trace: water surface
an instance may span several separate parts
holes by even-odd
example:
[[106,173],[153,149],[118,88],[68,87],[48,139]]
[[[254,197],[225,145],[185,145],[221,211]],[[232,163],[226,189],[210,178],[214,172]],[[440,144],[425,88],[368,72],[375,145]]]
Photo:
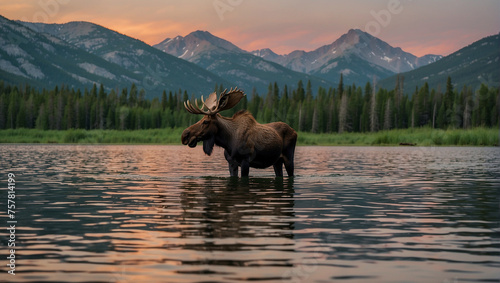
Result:
[[[0,145],[2,187],[6,188],[8,171],[16,174],[16,241],[16,276],[8,275],[3,255],[1,280],[37,282],[237,282],[250,280],[262,282],[499,282],[500,278],[500,153],[499,148],[343,147],[298,147],[296,153],[296,178],[274,178],[273,169],[251,170],[249,180],[231,179],[221,150],[217,148],[210,157],[204,155],[200,147],[194,149],[178,146],[24,145]],[[2,189],[0,217],[1,255],[7,254],[6,209],[7,193]]]

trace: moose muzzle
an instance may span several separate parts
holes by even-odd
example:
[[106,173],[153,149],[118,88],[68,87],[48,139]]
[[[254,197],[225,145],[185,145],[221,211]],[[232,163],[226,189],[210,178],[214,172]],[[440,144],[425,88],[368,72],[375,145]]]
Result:
[[196,147],[198,141],[201,141],[195,136],[190,135],[190,133],[189,129],[185,129],[182,134],[181,139],[183,145],[187,145],[192,148]]

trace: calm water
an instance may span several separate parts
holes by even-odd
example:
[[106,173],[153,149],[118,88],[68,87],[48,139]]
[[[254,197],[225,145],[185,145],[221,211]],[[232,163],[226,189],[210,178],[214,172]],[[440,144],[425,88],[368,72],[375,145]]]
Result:
[[[0,199],[1,272],[0,281],[65,282],[237,282],[248,280],[266,282],[500,282],[500,148],[343,147],[298,147],[296,153],[296,178],[275,179],[273,170],[251,170],[249,180],[230,179],[221,149],[216,149],[211,157],[204,156],[200,147],[157,146],[0,145],[2,184]],[[7,242],[7,176],[8,171],[16,174],[16,276],[8,275],[6,266]]]

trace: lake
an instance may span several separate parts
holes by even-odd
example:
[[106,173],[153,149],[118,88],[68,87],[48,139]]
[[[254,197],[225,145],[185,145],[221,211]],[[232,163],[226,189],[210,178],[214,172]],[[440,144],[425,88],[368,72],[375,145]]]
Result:
[[[0,145],[2,190],[0,195],[1,281],[40,282],[296,282],[500,282],[500,148],[469,147],[298,147],[296,151],[296,178],[275,178],[273,169],[251,169],[249,179],[230,179],[222,149],[216,148],[210,157],[203,154],[200,146],[194,149],[182,146],[60,145],[5,145]],[[8,274],[8,228],[7,197],[7,173],[15,173],[15,276]]]

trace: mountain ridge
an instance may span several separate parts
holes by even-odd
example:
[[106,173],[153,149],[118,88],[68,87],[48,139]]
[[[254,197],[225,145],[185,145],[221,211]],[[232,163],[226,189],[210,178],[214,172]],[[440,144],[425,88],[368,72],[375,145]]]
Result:
[[[255,58],[250,60],[249,54],[277,64],[296,72],[306,74],[334,85],[338,80],[342,72],[344,76],[344,82],[348,84],[355,83],[359,85],[372,80],[374,76],[378,80],[386,78],[401,72],[414,69],[440,59],[443,56],[430,54],[419,57],[404,51],[398,47],[393,47],[387,43],[358,29],[351,29],[329,45],[321,46],[311,51],[296,50],[284,55],[279,55],[268,48],[252,51],[246,51],[226,40],[213,35],[207,31],[199,31],[192,32],[185,36],[177,36],[173,38],[168,38],[153,46],[170,54],[197,64],[229,80],[237,80],[236,76],[228,76],[221,71],[222,66],[217,66],[216,59],[225,62],[230,61],[234,62],[239,60],[235,56],[243,56],[247,58],[247,62],[251,62],[262,65],[263,63]],[[223,64],[225,68],[234,68],[227,64]],[[255,82],[263,78],[253,78]],[[272,68],[277,69],[276,64]],[[266,87],[261,85],[260,89]],[[240,77],[244,74],[240,72]]]
[[60,39],[49,34],[38,33],[27,27],[4,17],[0,16],[0,30],[7,36],[0,38],[0,76],[8,83],[28,83],[33,86],[45,87],[49,84],[59,84],[63,83],[71,87],[81,87],[86,85],[100,82],[112,87],[127,82],[139,82],[139,77],[134,73],[106,61],[101,58],[88,53]]
[[[196,40],[201,40],[205,42],[208,42],[215,46],[217,46],[231,52],[239,52],[244,53],[245,51],[228,41],[218,37],[213,36],[212,34],[207,31],[198,30],[188,34],[184,37],[180,36],[176,36],[175,38],[168,38],[157,44],[152,46],[163,51],[167,53],[186,60],[188,60],[192,57],[188,53],[190,49],[194,55],[195,50],[197,54],[200,51],[196,48],[200,47]],[[201,46],[202,49],[205,46]]]
[[228,41],[213,35],[206,31],[194,31],[185,36],[177,36],[173,38],[168,38],[157,44],[154,47],[165,52],[196,64],[208,70],[229,81],[233,82],[242,88],[251,89],[255,87],[258,92],[263,93],[267,91],[269,84],[276,82],[280,84],[295,85],[300,80],[306,81],[310,80],[315,87],[328,87],[334,84],[330,81],[291,70],[277,63],[269,61],[254,55],[240,48]]
[[[349,58],[355,56],[367,62],[381,67],[393,73],[398,73],[414,69],[440,59],[443,56],[430,54],[419,57],[404,51],[399,47],[393,47],[384,41],[358,29],[350,29],[349,31],[330,44],[319,47],[311,51],[296,50],[284,55],[279,55],[275,53],[270,49],[252,51],[253,54],[258,54],[269,60],[273,61],[288,67],[294,70],[300,70],[309,74],[321,74],[326,73],[330,76],[331,72],[324,68],[343,59],[341,57]],[[384,72],[380,72],[382,76]]]
[[[500,32],[499,34],[488,36],[472,43],[435,62],[414,70],[399,74],[405,77],[405,89],[414,89],[421,86],[427,82],[430,88],[436,88],[440,86],[443,90],[448,76],[452,78],[454,85],[459,88],[465,85],[474,89],[478,89],[483,83],[491,87],[500,87]],[[385,79],[380,82],[380,87],[390,88],[394,86],[396,82],[396,77],[394,76]]]
[[446,57],[431,54],[418,57],[406,52],[360,30],[352,29],[330,44],[321,46],[311,51],[296,50],[284,55],[280,55],[267,48],[249,52],[240,48],[229,41],[213,35],[207,31],[197,30],[183,37],[168,38],[153,46],[102,26],[90,22],[76,21],[63,24],[49,24],[14,21],[0,16],[0,29],[4,35],[0,40],[0,79],[13,84],[29,84],[36,87],[51,87],[62,84],[72,87],[89,87],[93,84],[104,84],[106,88],[124,88],[134,84],[147,90],[148,96],[159,96],[161,91],[182,89],[197,95],[211,91],[215,85],[238,86],[249,92],[254,88],[262,94],[267,92],[269,84],[276,82],[281,86],[285,84],[292,87],[301,79],[305,84],[309,79],[315,88],[335,86],[342,72],[345,84],[365,85],[375,76],[379,85],[389,89],[394,87],[393,79],[399,72],[406,77],[405,88],[428,81],[431,86],[447,81],[442,77],[450,75],[457,84],[470,84],[475,87],[482,82],[495,86],[499,86],[498,55],[499,34],[490,36],[473,43]]
[[20,22],[24,25],[38,32],[52,35],[91,54],[95,55],[113,64],[117,65],[134,73],[140,78],[137,84],[149,91],[160,91],[164,89],[176,90],[180,88],[199,93],[204,93],[208,89],[212,89],[215,84],[229,84],[229,82],[210,72],[186,61],[162,52],[143,42],[96,24],[88,22],[79,21],[62,24],[49,24]]

